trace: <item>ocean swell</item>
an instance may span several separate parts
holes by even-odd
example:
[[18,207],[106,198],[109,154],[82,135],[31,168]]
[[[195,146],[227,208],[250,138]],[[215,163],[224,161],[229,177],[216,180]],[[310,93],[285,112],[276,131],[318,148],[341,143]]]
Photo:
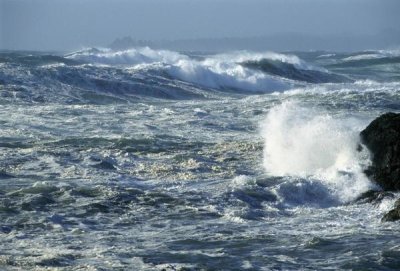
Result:
[[289,81],[271,76],[259,71],[253,71],[237,63],[249,59],[259,59],[263,55],[244,52],[240,52],[229,54],[209,56],[202,60],[192,58],[186,55],[175,52],[163,50],[154,50],[146,47],[119,51],[114,51],[107,49],[93,49],[74,53],[67,56],[68,58],[98,65],[121,65],[130,67],[134,71],[139,72],[142,70],[154,70],[163,71],[173,78],[209,88],[224,90],[230,89],[235,90],[262,92],[278,91],[287,89],[292,85]]
[[264,72],[268,74],[275,75],[293,80],[302,81],[310,83],[334,83],[353,82],[350,78],[337,74],[335,74],[323,69],[307,69],[303,67],[299,67],[294,64],[271,59],[262,59],[257,61],[250,61],[242,62],[243,66]]

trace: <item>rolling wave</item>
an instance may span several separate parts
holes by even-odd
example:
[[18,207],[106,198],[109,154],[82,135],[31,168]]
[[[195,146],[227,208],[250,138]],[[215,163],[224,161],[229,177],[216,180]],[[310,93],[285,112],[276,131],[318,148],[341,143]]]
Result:
[[137,72],[145,70],[159,71],[163,72],[172,78],[195,84],[199,86],[209,88],[221,90],[233,90],[259,92],[265,92],[278,91],[287,89],[291,86],[290,82],[273,77],[258,71],[251,70],[237,63],[243,59],[259,58],[260,56],[253,54],[240,52],[231,54],[210,56],[202,60],[192,58],[186,55],[175,52],[163,50],[154,50],[146,47],[121,51],[114,51],[107,49],[88,50],[74,53],[67,56],[68,58],[98,65],[125,66]]
[[82,64],[82,62],[56,55],[44,54],[31,54],[27,53],[27,54],[16,52],[10,53],[0,53],[0,63],[11,63],[32,66],[39,66],[57,64],[74,65],[78,65]]
[[[90,63],[110,65],[123,65],[132,66],[138,68],[150,67],[163,69],[170,75],[182,80],[214,88],[224,88],[228,87],[236,89],[244,89],[256,91],[267,91],[271,89],[281,89],[285,88],[284,80],[291,80],[311,83],[346,82],[353,81],[346,77],[331,73],[327,70],[308,63],[293,55],[288,55],[269,52],[263,53],[252,53],[244,51],[210,56],[205,57],[202,59],[194,59],[188,56],[174,52],[162,50],[153,50],[149,48],[139,48],[122,51],[114,51],[107,49],[91,49],[84,51],[74,53],[67,56],[69,58]],[[275,77],[282,78],[277,80]]]
[[400,56],[390,56],[392,57],[388,57],[368,58],[348,58],[344,61],[330,65],[332,67],[361,67],[370,66],[381,65],[396,64],[400,64]]
[[[177,99],[211,98],[227,95],[245,95],[282,92],[295,88],[302,88],[310,84],[329,83],[352,83],[354,78],[367,79],[345,68],[354,65],[370,65],[374,63],[398,63],[400,56],[384,54],[379,58],[366,59],[364,51],[360,56],[354,54],[345,58],[341,55],[332,54],[328,56],[329,63],[335,59],[336,64],[325,65],[325,67],[339,68],[341,74],[334,73],[318,64],[319,58],[315,61],[303,54],[309,62],[305,61],[293,54],[282,54],[270,52],[258,53],[243,51],[212,55],[192,55],[164,50],[156,50],[145,47],[119,51],[101,48],[86,49],[64,55],[56,55],[27,52],[0,52],[0,83],[5,91],[1,94],[4,99],[15,99],[29,102],[62,101],[69,103],[82,102],[102,103],[139,100],[144,98]],[[393,72],[392,77],[396,79],[397,73]]]
[[329,65],[331,67],[366,67],[370,66],[381,65],[400,64],[400,51],[390,51],[380,50],[378,51],[367,51],[359,53],[352,54],[341,59],[336,63]]
[[275,60],[267,59],[263,59],[258,61],[248,61],[243,63],[244,66],[247,67],[262,71],[269,74],[275,75],[294,80],[307,82],[310,83],[331,83],[354,82],[350,78],[340,75],[328,72],[329,71],[319,70],[305,69],[299,68],[292,64]]

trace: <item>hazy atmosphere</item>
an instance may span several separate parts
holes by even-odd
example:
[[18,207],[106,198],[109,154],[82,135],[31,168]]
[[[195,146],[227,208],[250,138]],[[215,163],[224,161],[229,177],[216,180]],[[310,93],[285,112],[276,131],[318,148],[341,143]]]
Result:
[[[123,0],[110,1],[102,0],[65,1],[57,0],[0,0],[0,48],[18,50],[24,49],[37,50],[72,50],[90,46],[106,46],[117,38],[129,36],[136,40],[164,41],[196,39],[210,39],[233,38],[249,38],[248,43],[270,43],[270,49],[331,49],[345,50],[393,46],[399,43],[400,23],[400,1],[394,0],[250,0],[243,1],[235,0],[135,0],[131,1]],[[268,49],[268,44],[263,44],[260,49]]]
[[183,271],[280,270],[400,270],[400,0],[64,0],[0,0],[0,270],[70,271],[95,270]]

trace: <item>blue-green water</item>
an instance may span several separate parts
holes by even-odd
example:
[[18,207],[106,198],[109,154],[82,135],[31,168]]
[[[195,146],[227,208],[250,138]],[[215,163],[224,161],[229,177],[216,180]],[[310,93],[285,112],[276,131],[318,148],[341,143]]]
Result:
[[353,201],[365,191],[378,188],[364,176],[363,169],[369,164],[369,153],[357,151],[358,133],[373,119],[383,112],[400,110],[400,65],[398,52],[389,51],[331,54],[321,52],[267,53],[238,52],[215,55],[194,55],[143,48],[117,52],[94,49],[64,55],[24,52],[1,52],[0,58],[0,269],[13,270],[321,270],[398,270],[400,266],[399,223],[381,223],[380,218],[391,208],[396,197],[376,203],[362,203]]

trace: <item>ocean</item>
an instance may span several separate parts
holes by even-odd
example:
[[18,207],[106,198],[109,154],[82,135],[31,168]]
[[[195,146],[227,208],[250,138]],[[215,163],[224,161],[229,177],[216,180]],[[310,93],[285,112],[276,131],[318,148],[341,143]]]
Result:
[[371,162],[369,150],[360,147],[359,132],[384,111],[400,112],[400,51],[380,50],[343,53],[313,51],[280,53],[239,51],[214,54],[199,52],[177,52],[144,48],[117,51],[101,48],[91,48],[71,53],[0,51],[0,270],[400,270],[400,227],[398,223],[381,222],[381,218],[393,205],[399,194],[372,202],[357,200],[365,191],[381,189],[362,173]]

